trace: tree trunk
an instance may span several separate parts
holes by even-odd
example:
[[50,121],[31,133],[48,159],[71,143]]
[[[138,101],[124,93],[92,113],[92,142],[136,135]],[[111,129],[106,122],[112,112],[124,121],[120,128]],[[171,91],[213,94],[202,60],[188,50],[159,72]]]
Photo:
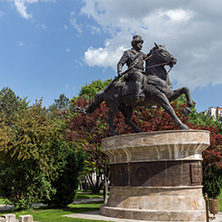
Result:
[[105,173],[104,176],[104,187],[103,194],[104,204],[107,204],[108,198],[108,184],[110,175],[110,171],[109,170],[108,177]]

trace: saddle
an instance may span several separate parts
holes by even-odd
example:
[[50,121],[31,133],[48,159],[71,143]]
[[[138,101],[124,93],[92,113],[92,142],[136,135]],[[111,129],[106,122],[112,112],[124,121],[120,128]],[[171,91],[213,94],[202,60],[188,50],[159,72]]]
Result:
[[122,92],[122,96],[131,95],[135,94],[135,82],[131,80],[127,80],[129,81],[125,81],[125,85],[123,87]]

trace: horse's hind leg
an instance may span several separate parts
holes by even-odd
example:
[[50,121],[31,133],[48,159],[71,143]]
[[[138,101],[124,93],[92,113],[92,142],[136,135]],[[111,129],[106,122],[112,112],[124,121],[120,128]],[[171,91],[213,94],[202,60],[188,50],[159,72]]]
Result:
[[119,135],[115,130],[113,122],[114,117],[117,111],[117,107],[116,109],[115,106],[113,106],[109,108],[109,112],[108,121],[110,129],[110,131],[115,137],[115,135]]
[[186,124],[183,124],[182,122],[177,116],[174,111],[174,110],[170,104],[169,100],[168,99],[165,94],[161,93],[158,93],[157,98],[157,100],[160,104],[166,111],[171,117],[175,123],[179,125],[180,127],[180,129],[189,129]]
[[185,94],[187,102],[187,106],[188,105],[185,109],[184,107],[184,112],[187,117],[192,110],[193,104],[193,103],[190,93],[190,91],[188,87],[183,87],[178,89],[177,89],[173,91],[173,93],[169,98],[170,103],[172,101],[173,101],[179,97],[180,95]]
[[134,124],[131,119],[133,114],[133,107],[127,106],[121,106],[119,109],[122,113],[123,114],[125,119],[125,123],[131,127],[134,131],[138,133],[139,132],[144,132]]

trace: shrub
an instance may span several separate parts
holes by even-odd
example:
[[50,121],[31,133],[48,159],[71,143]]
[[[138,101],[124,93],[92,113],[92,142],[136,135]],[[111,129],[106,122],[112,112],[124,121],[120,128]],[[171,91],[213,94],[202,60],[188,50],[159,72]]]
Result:
[[53,188],[57,191],[56,192],[55,194],[50,197],[52,198],[46,202],[51,206],[56,207],[64,207],[73,202],[75,198],[76,194],[76,191],[80,182],[79,178],[80,178],[82,172],[83,172],[85,164],[85,153],[80,149],[71,149],[65,154],[64,158],[64,162],[63,165],[59,171],[59,175],[57,179],[52,183]]
[[220,195],[221,191],[222,174],[221,169],[220,169],[216,166],[208,166],[208,167],[203,165],[204,170],[203,171],[203,191],[204,195],[206,192],[209,198],[215,198]]

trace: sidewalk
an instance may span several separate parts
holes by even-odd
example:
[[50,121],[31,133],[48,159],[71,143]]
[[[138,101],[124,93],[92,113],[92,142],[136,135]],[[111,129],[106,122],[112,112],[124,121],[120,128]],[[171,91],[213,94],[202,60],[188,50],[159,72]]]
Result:
[[[100,215],[99,212],[100,211],[92,211],[90,212],[80,213],[76,214],[66,215],[66,217],[82,219],[97,220],[109,221],[118,222],[154,222],[152,221],[137,220],[125,219],[113,218]],[[213,222],[222,222],[222,212],[220,212],[220,213],[216,215],[216,219],[214,220],[210,220]],[[165,221],[161,221],[159,222],[163,222]],[[185,222],[184,220],[183,222]],[[191,220],[190,222],[192,222]],[[204,220],[203,222],[205,222]]]
[[216,215],[216,219],[212,221],[215,222],[222,222],[222,212],[218,212],[220,213]]
[[[122,219],[109,217],[103,216],[99,214],[99,210],[97,211],[92,211],[88,212],[65,215],[65,217],[74,218],[84,219],[95,220],[111,221],[116,222],[148,222],[150,221],[138,220]],[[77,199],[73,204],[87,203],[92,202],[97,202],[102,201],[102,198],[94,198],[90,199]],[[1,211],[8,210],[12,209],[12,206],[8,205],[1,205],[0,203],[0,213],[1,215]],[[216,219],[214,220],[210,220],[213,222],[222,222],[222,212],[218,212],[220,213],[216,215]],[[44,205],[42,204],[35,204],[37,207]],[[160,221],[163,222],[165,221]]]
[[3,211],[7,210],[11,210],[12,208],[12,206],[8,205],[6,205],[0,204],[0,212]]
[[[91,203],[99,202],[103,201],[103,198],[102,197],[95,197],[97,198],[85,199],[77,199],[71,204],[76,204]],[[0,212],[3,211],[10,210],[13,208],[11,207],[13,206],[9,205],[0,204]],[[46,204],[38,203],[34,204],[33,203],[33,207],[39,207],[46,206]]]
[[[9,205],[0,204],[0,213],[1,215],[1,211],[11,210],[13,208],[11,207],[13,206]],[[46,204],[38,203],[34,204],[33,203],[33,207],[39,207],[46,206]]]

